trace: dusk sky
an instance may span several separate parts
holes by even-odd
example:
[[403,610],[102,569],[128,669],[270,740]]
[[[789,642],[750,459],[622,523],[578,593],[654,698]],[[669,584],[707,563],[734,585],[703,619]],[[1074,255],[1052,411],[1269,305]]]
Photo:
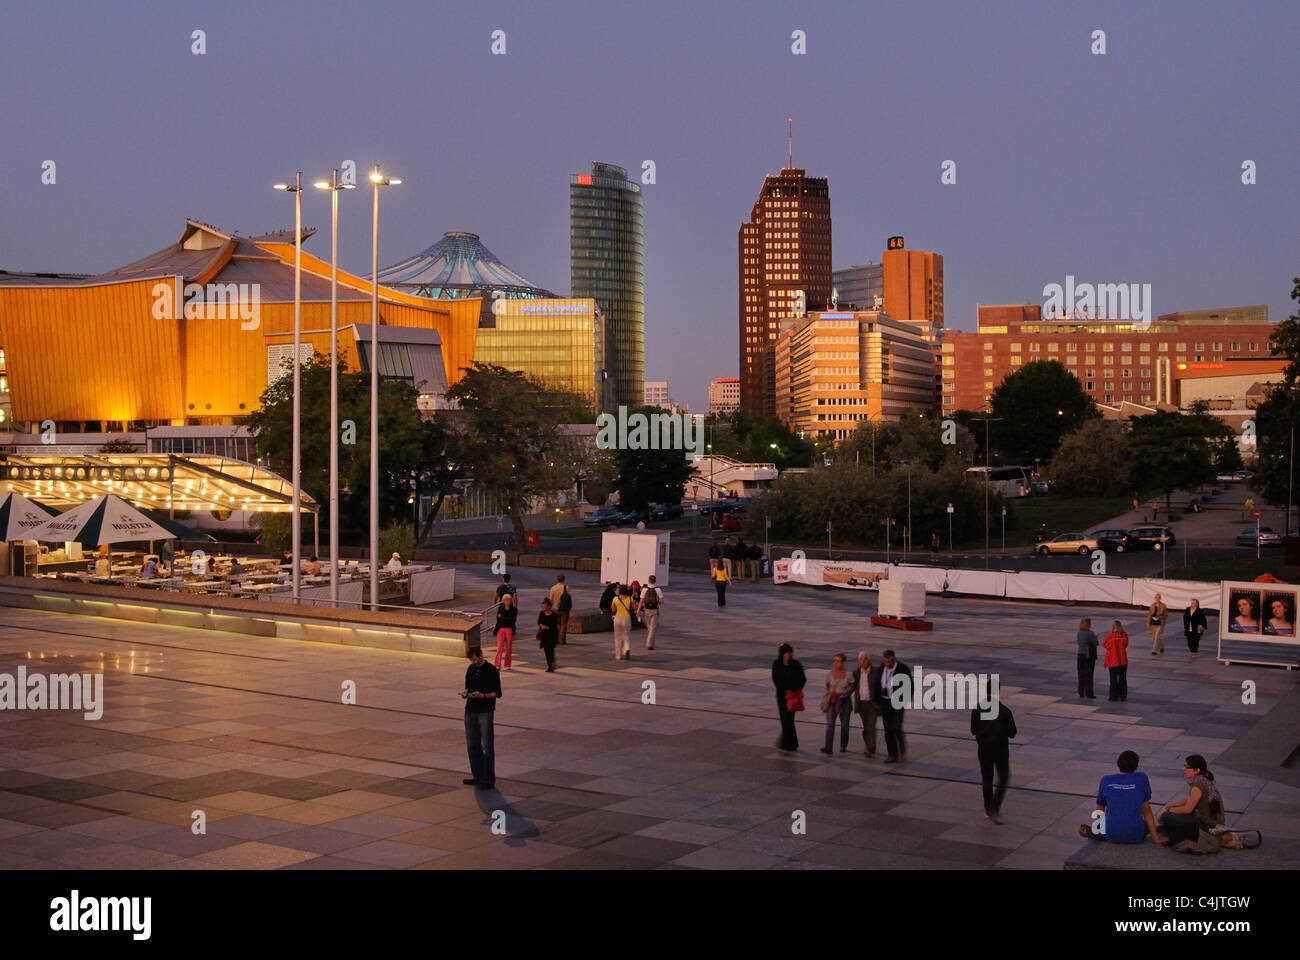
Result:
[[[301,169],[307,182],[352,159],[361,175],[375,162],[405,182],[381,196],[381,268],[425,248],[448,230],[472,230],[507,264],[544,288],[569,293],[568,177],[598,160],[619,164],[639,179],[643,161],[655,161],[656,183],[645,186],[647,377],[668,380],[673,397],[703,411],[710,378],[737,375],[737,236],[765,176],[786,164],[786,116],[795,117],[794,164],[829,179],[836,268],[878,260],[890,234],[944,256],[946,325],[972,331],[977,303],[1041,302],[1048,283],[1151,283],[1154,313],[1266,303],[1275,322],[1292,313],[1291,278],[1300,274],[1300,127],[1295,67],[1300,7],[1294,0],[1211,3],[876,2],[426,3],[392,0],[385,3],[6,3],[1,57],[0,270],[95,273],[122,265],[178,240],[186,216],[248,235],[293,226],[293,201],[269,186]],[[368,188],[341,196],[340,266],[367,274],[370,260],[370,194]],[[305,249],[329,258],[329,195],[308,191],[303,222],[321,229]],[[794,30],[806,31],[807,55],[791,53]],[[206,32],[206,54],[191,54],[193,30]],[[945,160],[956,162],[956,185],[940,184]],[[506,33],[506,54],[491,54],[491,33]],[[56,184],[40,183],[46,160],[56,162]],[[1255,163],[1257,184],[1242,185],[1244,161]],[[1089,50],[1098,29],[1105,31],[1106,55]]]

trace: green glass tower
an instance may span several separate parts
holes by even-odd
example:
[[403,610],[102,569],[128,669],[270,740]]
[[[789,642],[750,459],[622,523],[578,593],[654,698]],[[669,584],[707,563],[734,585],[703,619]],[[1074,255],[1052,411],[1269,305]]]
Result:
[[591,173],[570,176],[571,249],[571,297],[595,299],[605,316],[606,405],[640,406],[644,397],[644,346],[645,342],[643,198],[640,185],[628,179],[626,168],[593,161]]

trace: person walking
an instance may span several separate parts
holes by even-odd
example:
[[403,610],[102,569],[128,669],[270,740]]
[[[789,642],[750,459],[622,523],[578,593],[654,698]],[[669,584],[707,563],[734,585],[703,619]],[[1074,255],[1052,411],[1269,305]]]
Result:
[[1091,628],[1091,618],[1085,618],[1080,621],[1076,637],[1076,642],[1078,685],[1078,694],[1079,698],[1095,699],[1094,688],[1094,677],[1098,646],[1098,638]]
[[932,558],[938,558],[940,550],[940,539],[937,532],[932,532],[930,540],[930,550]]
[[619,584],[615,581],[608,581],[598,603],[600,612],[609,615],[612,611],[613,600],[617,595]]
[[502,696],[499,670],[485,661],[480,646],[471,646],[467,652],[470,663],[466,673],[465,686],[460,695],[465,701],[465,726],[467,749],[472,777],[463,780],[464,784],[489,789],[494,787],[495,777],[494,754],[494,713],[496,703]]
[[711,575],[714,582],[717,595],[717,604],[720,608],[726,605],[726,592],[727,584],[731,582],[731,577],[725,565],[721,565],[715,568]]
[[[879,706],[888,756],[885,763],[898,763],[906,760],[906,749],[903,731],[903,720],[906,703],[912,693],[912,672],[907,665],[897,660],[893,650],[886,650],[882,655],[882,668],[877,702]],[[893,699],[894,686],[902,686],[903,692],[896,706]],[[903,678],[907,677],[905,685],[895,683]]]
[[782,734],[778,745],[781,750],[792,751],[799,749],[795,722],[795,713],[804,710],[802,692],[806,684],[806,676],[802,665],[793,658],[793,648],[789,643],[779,645],[778,656],[772,664],[772,677],[775,689]]
[[633,604],[630,589],[624,585],[612,602],[613,623],[614,631],[614,651],[615,659],[630,660],[630,639],[633,610]]
[[833,665],[826,675],[826,692],[821,701],[821,707],[826,719],[825,745],[820,752],[833,755],[833,746],[836,721],[840,721],[840,752],[846,752],[849,738],[849,725],[852,709],[853,676],[846,669],[846,656],[842,653],[836,653],[833,658]]
[[553,608],[551,599],[548,595],[542,599],[542,608],[538,616],[538,638],[539,646],[543,649],[547,664],[546,672],[554,672],[555,666],[555,647],[558,641],[559,632],[558,627],[558,617]]
[[[991,709],[987,712],[978,706],[972,709],[970,725],[971,733],[976,739],[978,760],[981,772],[985,817],[1000,825],[1003,821],[999,813],[1007,791],[1009,780],[1009,741],[1018,734],[1012,711],[998,700],[994,700]],[[996,787],[993,781],[996,773]]]
[[548,591],[552,606],[557,618],[557,643],[564,646],[567,642],[567,628],[572,607],[572,596],[569,592],[565,579],[565,574],[557,574],[557,583]]
[[655,650],[655,638],[659,623],[660,609],[664,602],[663,590],[657,586],[655,575],[649,575],[647,584],[642,591],[639,606],[639,613],[644,622],[647,634],[646,639],[646,650]]
[[864,752],[866,757],[873,757],[876,751],[876,721],[879,714],[878,698],[882,667],[878,665],[873,667],[869,654],[862,650],[858,655],[858,667],[853,674],[854,709],[862,719],[863,729]]
[[1104,663],[1109,672],[1109,681],[1108,700],[1125,702],[1128,694],[1127,683],[1127,675],[1128,659],[1127,650],[1129,638],[1121,623],[1117,620],[1112,623],[1110,632],[1102,643],[1106,651]]
[[518,611],[514,604],[514,594],[504,594],[497,611],[494,632],[496,639],[496,653],[493,666],[501,670],[504,655],[504,670],[510,670],[512,663],[512,643],[517,621]]
[[710,545],[708,552],[710,574],[716,571],[721,564],[721,550],[716,542]]
[[1172,846],[1184,841],[1196,842],[1202,829],[1208,831],[1225,822],[1224,805],[1213,775],[1209,770],[1205,758],[1200,755],[1188,755],[1181,771],[1189,789],[1188,796],[1181,801],[1164,805],[1157,819]]
[[1153,639],[1152,655],[1158,655],[1164,651],[1162,636],[1163,630],[1167,621],[1168,613],[1167,606],[1162,602],[1161,594],[1156,593],[1153,601],[1148,610],[1148,627]]
[[502,583],[498,585],[495,591],[494,597],[497,603],[501,603],[504,597],[508,595],[513,598],[517,606],[517,590],[511,583],[511,574],[503,574]]
[[1189,651],[1190,659],[1196,659],[1200,640],[1207,628],[1207,619],[1197,599],[1192,599],[1188,608],[1183,612],[1183,630]]

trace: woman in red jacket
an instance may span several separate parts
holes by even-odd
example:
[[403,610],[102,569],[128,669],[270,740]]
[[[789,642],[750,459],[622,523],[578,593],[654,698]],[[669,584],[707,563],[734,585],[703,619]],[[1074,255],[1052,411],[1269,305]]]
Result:
[[1109,672],[1109,689],[1108,700],[1127,701],[1127,669],[1128,663],[1127,648],[1129,639],[1120,621],[1113,621],[1111,631],[1102,643],[1106,651],[1104,663]]

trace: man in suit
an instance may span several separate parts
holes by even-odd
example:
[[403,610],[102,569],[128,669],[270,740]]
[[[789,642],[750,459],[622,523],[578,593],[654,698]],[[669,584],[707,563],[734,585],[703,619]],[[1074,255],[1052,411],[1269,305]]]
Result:
[[863,728],[864,752],[868,758],[873,757],[876,751],[876,721],[880,712],[878,704],[882,666],[873,666],[869,654],[863,650],[858,656],[859,665],[853,675],[855,712],[862,718]]
[[[914,694],[912,672],[907,665],[897,660],[893,650],[885,650],[882,655],[882,666],[876,700],[879,706],[886,746],[889,755],[884,762],[893,763],[906,761],[906,752],[903,725],[904,708]],[[901,687],[901,699],[896,707],[891,696],[895,689]]]
[[[994,703],[997,713],[990,718],[980,706],[972,708],[970,729],[978,744],[978,759],[981,770],[985,816],[1001,825],[1000,809],[1006,794],[1009,778],[1009,740],[1018,735],[1012,711],[1004,704],[999,701]],[[994,788],[994,775],[996,769],[997,784]]]

